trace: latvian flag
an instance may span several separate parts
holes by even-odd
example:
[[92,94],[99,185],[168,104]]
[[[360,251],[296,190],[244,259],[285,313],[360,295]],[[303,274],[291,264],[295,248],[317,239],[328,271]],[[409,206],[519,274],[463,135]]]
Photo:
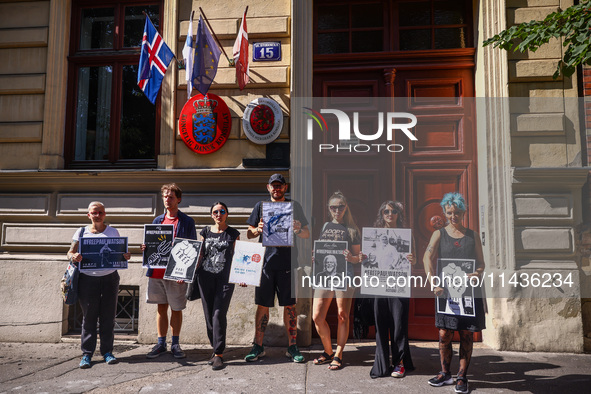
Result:
[[245,10],[238,34],[233,47],[233,54],[236,70],[237,83],[242,91],[249,80],[249,47],[246,20],[246,12]]

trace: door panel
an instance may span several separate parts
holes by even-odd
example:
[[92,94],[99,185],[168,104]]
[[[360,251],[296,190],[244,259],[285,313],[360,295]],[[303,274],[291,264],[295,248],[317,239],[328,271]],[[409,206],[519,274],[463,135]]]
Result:
[[[405,145],[405,150],[394,157],[396,189],[392,193],[405,203],[411,229],[415,238],[418,263],[413,269],[413,275],[427,277],[421,260],[433,231],[445,223],[439,203],[444,193],[457,191],[463,194],[469,203],[468,211],[465,218],[465,225],[471,228],[477,228],[477,185],[474,110],[473,100],[465,97],[473,95],[473,67],[444,70],[403,70],[396,73],[394,92],[395,97],[406,97],[408,105],[404,110],[417,116],[417,126],[413,129],[418,141],[403,139],[396,142]],[[409,316],[409,336],[413,339],[437,339],[438,335],[434,323],[434,302],[429,288],[414,289]]]

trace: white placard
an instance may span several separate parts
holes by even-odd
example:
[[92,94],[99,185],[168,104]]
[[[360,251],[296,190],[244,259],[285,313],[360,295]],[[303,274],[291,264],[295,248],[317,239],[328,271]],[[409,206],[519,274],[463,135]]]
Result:
[[392,297],[410,297],[411,290],[410,285],[411,265],[406,256],[411,253],[411,230],[400,228],[363,228],[362,252],[369,257],[362,264],[361,273],[362,277],[367,276],[367,280],[362,282],[368,286],[362,286],[360,290],[361,294]]
[[260,243],[236,240],[235,245],[234,254],[231,266],[229,280],[230,283],[245,283],[249,285],[259,286],[261,278],[263,262],[265,252],[265,248]]

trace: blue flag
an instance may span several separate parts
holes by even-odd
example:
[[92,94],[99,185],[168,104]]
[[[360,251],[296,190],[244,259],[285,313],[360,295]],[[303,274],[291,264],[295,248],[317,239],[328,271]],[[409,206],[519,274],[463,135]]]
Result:
[[221,51],[200,15],[198,26],[195,49],[195,53],[192,76],[193,86],[201,93],[205,95],[209,89],[213,81],[216,74]]
[[139,65],[138,70],[138,85],[142,90],[148,99],[154,104],[161,86],[163,78],[174,55],[155,28],[147,15],[146,17],[145,26],[143,35]]

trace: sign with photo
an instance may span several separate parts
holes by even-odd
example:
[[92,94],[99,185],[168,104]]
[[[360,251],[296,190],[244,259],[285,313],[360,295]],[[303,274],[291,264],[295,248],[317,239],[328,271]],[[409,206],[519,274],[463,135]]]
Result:
[[264,223],[262,237],[262,245],[266,247],[268,246],[279,247],[289,247],[293,246],[293,204],[290,202],[262,202],[262,218]]
[[321,289],[347,291],[347,281],[343,279],[347,276],[347,263],[345,258],[344,251],[348,249],[348,242],[344,241],[333,241],[315,240],[314,245],[313,286],[316,289]]
[[182,280],[188,283],[193,282],[194,275],[199,259],[202,242],[195,240],[179,238],[175,238],[170,255],[170,256],[163,279],[176,280]]
[[146,247],[143,253],[143,268],[165,268],[168,262],[174,236],[174,225],[148,224],[144,226],[144,243]]
[[235,241],[235,246],[233,258],[230,271],[229,282],[232,283],[245,283],[248,285],[259,286],[261,278],[263,262],[265,252],[265,248],[260,243],[256,242],[240,241]]
[[471,273],[475,272],[475,260],[471,259],[456,259],[442,258],[438,259],[437,270],[438,275],[441,281],[441,286],[444,290],[443,296],[437,296],[437,312],[440,313],[461,316],[475,317],[474,293],[474,289],[470,284],[467,275]]
[[81,237],[79,242],[80,247],[79,251],[83,258],[79,265],[80,271],[89,270],[95,271],[100,270],[128,269],[128,263],[123,256],[128,250],[128,237]]
[[412,233],[410,229],[396,228],[364,228],[362,230],[362,251],[368,258],[362,262],[361,271],[361,277],[367,276],[368,279],[363,281],[366,286],[361,286],[360,293],[365,295],[407,297],[411,295],[409,279],[411,274],[411,264],[406,257],[411,251]]

